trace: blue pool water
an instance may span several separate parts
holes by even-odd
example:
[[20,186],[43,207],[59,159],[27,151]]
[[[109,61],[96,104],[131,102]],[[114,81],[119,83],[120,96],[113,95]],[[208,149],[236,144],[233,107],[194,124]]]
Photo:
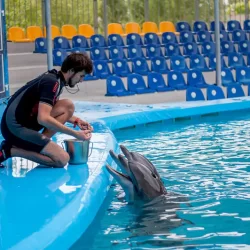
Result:
[[[115,135],[119,143],[124,144],[130,150],[144,154],[157,168],[168,191],[175,193],[177,195],[163,201],[157,199],[147,203],[136,202],[135,204],[127,204],[124,200],[117,198],[123,191],[117,183],[112,184],[109,194],[94,221],[88,230],[72,248],[76,250],[83,249],[180,249],[250,249],[250,115],[244,113],[240,116],[234,113],[225,117],[206,117],[197,122],[191,121],[180,121],[175,124],[159,123],[135,128],[116,131]],[[178,194],[188,195],[188,201],[178,198]]]

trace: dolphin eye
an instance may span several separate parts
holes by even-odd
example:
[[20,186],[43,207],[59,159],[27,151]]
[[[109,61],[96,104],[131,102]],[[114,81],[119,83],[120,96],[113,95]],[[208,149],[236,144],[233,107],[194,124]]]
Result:
[[150,174],[156,179],[158,177],[153,173]]

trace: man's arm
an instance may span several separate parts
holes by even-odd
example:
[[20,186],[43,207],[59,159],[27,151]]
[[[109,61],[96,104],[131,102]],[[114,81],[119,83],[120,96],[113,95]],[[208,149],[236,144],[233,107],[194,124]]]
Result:
[[47,128],[48,129],[58,132],[64,133],[72,136],[77,137],[77,131],[71,129],[57,121],[55,118],[50,115],[52,108],[50,105],[43,103],[40,102],[39,104],[38,113],[38,123]]
[[88,122],[81,120],[79,117],[73,116],[67,121],[69,122],[75,125],[74,126],[74,127],[77,126],[82,130],[87,130],[85,129],[93,131],[93,128]]

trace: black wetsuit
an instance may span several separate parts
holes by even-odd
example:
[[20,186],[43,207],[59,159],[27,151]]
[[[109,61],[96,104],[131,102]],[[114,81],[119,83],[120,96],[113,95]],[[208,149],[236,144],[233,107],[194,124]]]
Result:
[[39,132],[44,127],[39,124],[37,120],[39,102],[45,103],[49,105],[54,106],[58,98],[61,93],[65,83],[63,75],[55,70],[51,70],[34,79],[18,90],[11,98],[8,102],[8,104],[4,112],[1,123],[1,131],[3,136],[8,143],[17,147],[20,148],[31,151],[39,152],[46,146],[50,139]]

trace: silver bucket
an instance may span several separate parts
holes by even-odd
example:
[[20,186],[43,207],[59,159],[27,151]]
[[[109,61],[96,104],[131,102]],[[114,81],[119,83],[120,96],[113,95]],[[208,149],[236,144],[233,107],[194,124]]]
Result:
[[[67,153],[68,153],[70,157],[69,164],[75,165],[78,164],[84,164],[88,162],[88,158],[92,153],[93,146],[93,142],[88,141],[90,140],[83,141],[75,139],[66,139],[65,141],[64,139],[65,149]],[[90,154],[89,153],[89,146],[90,142],[92,144]]]

